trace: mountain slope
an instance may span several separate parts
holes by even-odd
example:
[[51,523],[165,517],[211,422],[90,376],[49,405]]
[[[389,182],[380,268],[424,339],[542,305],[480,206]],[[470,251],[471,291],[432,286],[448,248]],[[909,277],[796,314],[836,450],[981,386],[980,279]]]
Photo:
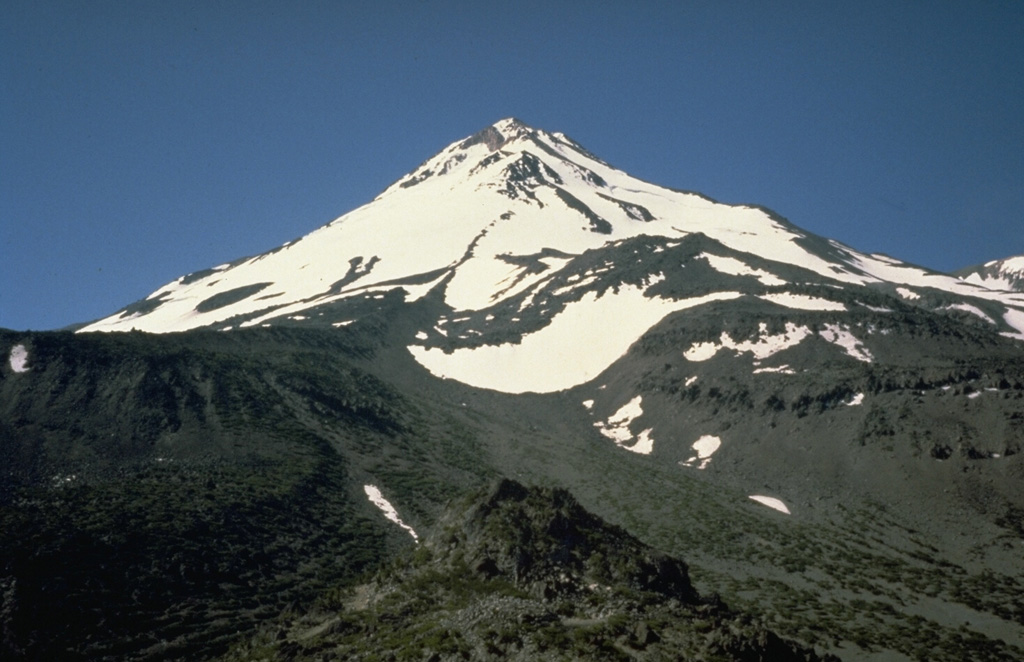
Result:
[[[723,205],[696,194],[672,190],[642,182],[608,165],[562,134],[533,129],[509,118],[447,148],[393,185],[371,202],[298,240],[267,253],[183,277],[114,315],[82,330],[137,330],[161,332],[207,327],[220,329],[295,321],[340,325],[349,323],[369,301],[400,289],[410,303],[436,288],[453,316],[500,308],[518,297],[520,311],[534,308],[533,296],[548,290],[578,299],[597,271],[582,268],[600,253],[641,237],[658,238],[661,251],[674,248],[682,238],[705,236],[712,270],[758,283],[751,293],[783,296],[807,282],[846,290],[872,286],[913,300],[932,290],[961,305],[977,309],[1001,332],[1024,335],[1023,295],[1000,293],[878,255],[867,255],[803,231],[770,212],[756,207]],[[656,309],[676,307],[648,294],[642,302]],[[631,310],[636,303],[630,298],[610,307]],[[649,282],[635,284],[646,295]],[[646,316],[660,319],[658,309]],[[517,319],[504,321],[515,329]]]
[[1008,258],[991,261],[979,266],[971,267],[958,271],[954,274],[967,282],[998,290],[1019,292],[1024,291],[1024,256],[1015,256]]
[[[1024,649],[1020,544],[1024,370],[1017,344],[981,327],[973,338],[955,318],[906,320],[918,352],[901,365],[860,362],[824,340],[798,346],[794,372],[754,372],[751,354],[725,350],[691,365],[677,358],[699,328],[728,328],[736,341],[760,330],[744,311],[707,310],[704,317],[655,327],[597,383],[550,395],[508,395],[435,378],[404,351],[408,320],[395,309],[340,329],[250,329],[233,333],[139,334],[4,334],[4,343],[25,348],[23,372],[0,370],[0,447],[17,471],[3,478],[4,539],[5,633],[6,650],[45,654],[64,649],[94,659],[191,658],[214,654],[295,600],[302,605],[414,541],[375,504],[367,486],[375,486],[406,525],[425,535],[445,501],[494,474],[570,488],[588,509],[687,561],[701,592],[719,591],[732,606],[768,619],[780,633],[858,661],[888,652],[936,660],[1011,659]],[[672,368],[665,368],[665,350],[676,354]],[[102,554],[72,554],[99,545]],[[953,359],[942,345],[962,348]]]
[[730,206],[630,178],[565,137],[506,120],[444,150],[361,208],[276,251],[181,278],[84,331],[145,329],[162,333],[0,333],[0,452],[6,471],[0,475],[2,630],[5,655],[112,659],[189,658],[216,656],[285,609],[348,590],[365,572],[413,547],[437,524],[445,503],[497,476],[570,490],[588,511],[688,563],[693,586],[765,621],[781,635],[848,659],[1004,660],[1024,656],[1024,518],[1024,294],[982,287],[811,235],[762,208]]
[[[383,555],[410,543],[391,529],[362,494],[361,484],[378,480],[398,490],[410,462],[431,465],[429,449],[396,461],[414,426],[420,446],[432,446],[430,425],[395,391],[351,363],[366,347],[350,334],[311,344],[291,336],[202,334],[180,337],[128,334],[77,336],[57,333],[21,337],[29,358],[24,372],[6,372],[0,380],[0,446],[4,469],[0,489],[0,574],[4,595],[0,626],[0,657],[7,659],[196,659],[221,649],[237,635],[296,600],[312,600],[316,592],[377,564]],[[454,467],[474,464],[471,448],[461,447],[458,458],[447,458],[433,487],[435,504],[457,492],[459,483],[475,474]],[[477,461],[475,470],[486,473],[486,464]]]

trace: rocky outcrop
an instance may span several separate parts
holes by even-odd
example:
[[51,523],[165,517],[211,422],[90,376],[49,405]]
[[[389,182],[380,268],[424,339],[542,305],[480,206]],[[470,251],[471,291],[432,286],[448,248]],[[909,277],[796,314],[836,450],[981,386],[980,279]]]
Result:
[[691,585],[685,562],[657,552],[622,530],[587,512],[566,490],[529,487],[504,478],[450,506],[433,531],[416,550],[377,574],[370,583],[326,597],[315,611],[283,619],[231,653],[230,660],[251,659],[255,654],[272,659],[576,660],[654,660],[705,659],[748,661],[835,660],[783,639],[748,616],[732,612],[716,599],[702,599]]

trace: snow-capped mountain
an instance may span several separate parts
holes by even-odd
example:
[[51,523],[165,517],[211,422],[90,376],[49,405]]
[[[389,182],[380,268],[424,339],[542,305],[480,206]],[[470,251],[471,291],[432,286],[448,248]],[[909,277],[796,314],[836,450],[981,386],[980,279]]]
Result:
[[[1000,291],[876,254],[866,254],[804,231],[764,208],[722,204],[696,193],[673,190],[638,180],[602,161],[563,134],[533,129],[514,119],[506,119],[448,147],[385,190],[376,199],[300,239],[272,251],[177,279],[119,313],[86,326],[82,331],[178,331],[203,327],[225,330],[288,323],[347,325],[390,295],[411,304],[427,297],[440,304],[408,345],[415,358],[436,374],[507,392],[562,390],[588,381],[621,356],[632,343],[669,314],[724,301],[748,300],[796,310],[846,311],[880,295],[907,305],[974,316],[1005,336],[1024,339],[1024,294]],[[578,341],[581,332],[591,338],[585,347]]]
[[994,260],[978,266],[967,268],[954,273],[966,282],[996,290],[1018,292],[1024,292],[1024,256],[1015,256],[999,260]]
[[[598,515],[686,558],[709,589],[785,628],[786,635],[851,660],[902,659],[1022,659],[1024,565],[1018,546],[1024,531],[1024,294],[973,276],[945,275],[813,235],[762,208],[730,205],[637,180],[607,164],[565,136],[506,119],[442,151],[364,206],[277,250],[185,276],[83,331],[151,331],[160,333],[0,333],[0,410],[0,500],[8,534],[0,540],[0,584],[11,607],[0,611],[0,655],[50,659],[72,649],[91,659],[211,658],[268,614],[254,604],[285,603],[355,577],[401,550],[431,540],[443,504],[497,475],[570,489]],[[327,644],[311,632],[378,643],[328,608],[331,622],[298,621],[291,641],[276,624],[267,636],[290,655],[307,643],[319,656]],[[533,622],[522,601],[502,593],[509,626],[590,623],[587,614],[553,613]],[[599,576],[567,604],[618,596]],[[480,620],[470,618],[444,616],[443,631]],[[993,268],[1005,282],[1017,264],[1010,259]],[[484,559],[470,569],[490,579],[493,560]],[[565,532],[569,523],[544,516],[538,523]],[[701,625],[696,641],[719,641]],[[435,569],[437,558],[417,553],[415,558]],[[333,591],[325,606],[350,595]]]

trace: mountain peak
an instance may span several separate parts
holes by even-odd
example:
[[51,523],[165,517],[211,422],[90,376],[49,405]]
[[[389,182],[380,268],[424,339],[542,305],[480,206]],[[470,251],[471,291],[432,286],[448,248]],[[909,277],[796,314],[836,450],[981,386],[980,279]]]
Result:
[[[535,129],[510,116],[444,148],[370,202],[300,239],[269,252],[181,278],[85,330],[177,331],[200,327],[224,329],[290,323],[344,326],[360,318],[389,292],[410,304],[432,292],[446,308],[420,332],[410,351],[433,371],[449,361],[470,365],[452,353],[461,340],[466,353],[482,345],[480,374],[494,375],[488,352],[508,353],[504,344],[547,327],[562,313],[595,315],[594,324],[629,307],[632,329],[607,347],[608,355],[590,351],[586,369],[573,378],[554,361],[540,361],[552,369],[553,383],[523,382],[516,391],[569,388],[593,377],[666,314],[726,297],[756,296],[799,306],[847,310],[835,297],[866,297],[862,287],[901,292],[899,301],[922,300],[922,288],[946,292],[928,305],[967,311],[1011,337],[1024,339],[1024,295],[997,291],[880,256],[868,255],[803,231],[762,208],[717,203],[701,196],[644,182],[612,167],[563,134]],[[459,339],[445,335],[447,320],[468,319],[481,311],[481,323],[505,318],[510,335],[492,337],[479,328]],[[710,258],[682,254],[696,237],[706,237]],[[830,287],[830,301],[807,301],[807,284]],[[692,261],[711,278],[697,287]],[[531,372],[512,366],[502,374],[531,376]],[[460,374],[469,384],[495,386]],[[664,279],[674,284],[646,291]],[[603,296],[610,284],[614,297]],[[648,310],[650,318],[633,310]]]
[[510,117],[498,121],[464,140],[458,145],[459,149],[466,149],[478,144],[485,144],[491,152],[498,151],[504,144],[522,136],[532,134],[534,130],[516,118]]

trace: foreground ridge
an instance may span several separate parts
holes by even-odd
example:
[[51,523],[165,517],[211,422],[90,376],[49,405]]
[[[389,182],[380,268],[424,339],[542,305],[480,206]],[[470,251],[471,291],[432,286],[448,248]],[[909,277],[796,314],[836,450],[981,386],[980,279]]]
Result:
[[400,558],[366,584],[326,596],[319,609],[297,618],[291,617],[230,654],[226,659],[247,660],[254,652],[296,660],[432,659],[437,660],[651,660],[692,659],[800,661],[839,660],[787,642],[747,616],[730,611],[715,598],[702,600],[690,583],[685,563],[654,551],[620,529],[585,511],[566,490],[529,487],[505,478],[485,490],[475,492],[449,508],[421,547]]

